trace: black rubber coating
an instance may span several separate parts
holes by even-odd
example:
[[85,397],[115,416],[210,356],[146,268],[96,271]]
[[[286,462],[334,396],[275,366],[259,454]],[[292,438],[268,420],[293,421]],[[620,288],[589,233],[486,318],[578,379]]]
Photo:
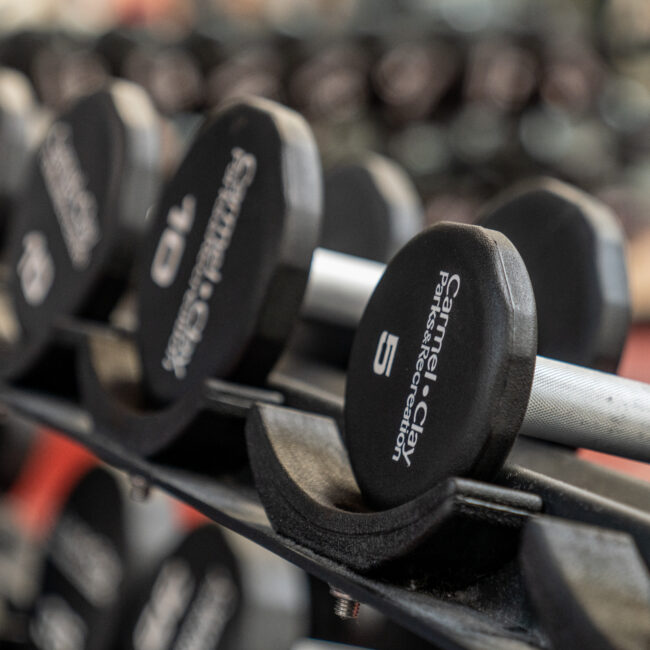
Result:
[[346,389],[346,440],[353,468],[363,494],[376,508],[403,504],[449,476],[489,477],[501,466],[512,445],[526,409],[534,371],[536,343],[535,305],[531,286],[523,262],[510,242],[501,234],[474,226],[444,223],[424,231],[400,251],[387,268],[367,306],[358,329],[351,356]]
[[166,648],[197,648],[208,650],[235,646],[229,645],[241,607],[241,584],[236,560],[218,528],[213,525],[204,525],[187,535],[177,547],[159,562],[138,591],[126,615],[122,631],[122,643],[118,646],[126,650],[159,647],[162,639]]
[[321,242],[323,248],[382,262],[386,262],[413,236],[424,227],[423,210],[413,184],[402,169],[390,160],[375,154],[369,154],[359,159],[335,166],[325,176],[325,212]]
[[632,537],[626,533],[550,517],[539,517],[528,522],[523,535],[520,558],[528,593],[538,617],[555,648],[591,648],[618,650],[647,647],[650,639],[650,576]]
[[623,232],[615,216],[608,207],[578,189],[556,180],[545,179],[536,182],[523,184],[502,195],[486,208],[479,220],[481,225],[504,233],[514,244],[524,260],[533,286],[538,313],[538,354],[552,358],[615,373],[621,356],[630,322],[631,311],[625,257],[625,245]]
[[131,254],[136,241],[145,229],[147,208],[153,199],[156,185],[158,151],[156,118],[144,92],[124,82],[118,82],[109,89],[87,96],[58,118],[50,128],[32,164],[28,181],[9,234],[11,279],[11,294],[20,323],[27,334],[44,331],[60,317],[75,315],[106,318],[124,288],[129,275]]
[[321,170],[317,150],[308,125],[297,113],[267,100],[249,99],[227,104],[203,126],[166,190],[157,210],[139,278],[139,342],[142,353],[144,379],[153,398],[169,402],[196,387],[207,375],[253,383],[261,382],[281,351],[297,314],[302,299],[312,255],[319,236],[321,205]]
[[123,602],[127,566],[123,500],[115,478],[104,469],[94,469],[82,479],[69,497],[49,542],[43,573],[42,586],[31,614],[29,628],[31,640],[30,648],[51,648],[52,639],[63,638],[67,647],[100,650],[113,648],[119,628],[119,617]]

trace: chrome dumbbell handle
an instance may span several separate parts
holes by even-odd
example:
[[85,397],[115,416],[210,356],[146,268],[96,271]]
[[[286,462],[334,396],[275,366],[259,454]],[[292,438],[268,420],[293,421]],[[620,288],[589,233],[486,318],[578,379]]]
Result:
[[365,307],[385,268],[384,264],[321,248],[316,248],[313,254],[312,263],[301,311],[304,316],[317,320],[347,327],[356,327],[360,320]]
[[538,356],[529,403],[519,432],[524,435],[577,447],[584,447],[598,451],[627,457],[650,463],[650,385],[582,367],[556,361]]

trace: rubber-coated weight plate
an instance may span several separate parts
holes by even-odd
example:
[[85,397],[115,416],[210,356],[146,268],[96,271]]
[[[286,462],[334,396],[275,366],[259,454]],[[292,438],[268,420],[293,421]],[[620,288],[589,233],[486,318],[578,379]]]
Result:
[[359,160],[339,165],[328,172],[325,179],[325,211],[321,247],[381,262],[387,262],[411,237],[422,229],[424,224],[423,210],[413,184],[400,167],[388,159],[375,154],[369,154]]
[[583,192],[559,181],[547,180],[524,184],[496,199],[494,203],[487,207],[479,221],[482,226],[503,232],[513,243],[523,258],[533,285],[538,314],[538,355],[615,373],[623,349],[630,321],[630,302],[626,268],[624,235],[616,218],[609,208]]
[[60,647],[83,650],[102,650],[112,648],[119,628],[119,615],[122,604],[127,567],[125,527],[122,496],[115,479],[103,469],[95,469],[86,475],[74,489],[60,516],[50,539],[43,572],[43,582],[31,616],[29,628],[32,647],[49,650],[54,642]]
[[225,647],[233,647],[227,644],[241,608],[241,587],[236,560],[217,527],[212,525],[204,525],[191,533],[155,567],[152,575],[138,594],[127,615],[121,648],[128,650],[157,647],[163,647],[173,650],[192,648],[203,650],[214,650]]
[[20,323],[27,333],[42,332],[61,316],[86,315],[102,318],[111,310],[128,275],[130,255],[136,240],[145,229],[146,212],[155,192],[156,162],[158,157],[157,118],[143,90],[124,82],[116,82],[109,90],[98,92],[79,101],[51,125],[34,159],[9,237],[10,246],[11,294]]
[[145,251],[139,281],[139,342],[142,354],[144,377],[153,397],[163,401],[171,400],[194,388],[208,375],[253,382],[263,379],[283,347],[298,312],[320,223],[321,197],[321,173],[318,155],[309,127],[297,113],[267,100],[253,99],[227,104],[202,127],[171,182],[167,185],[154,218],[153,229]]
[[530,284],[524,265],[513,246],[503,235],[479,227],[448,223],[435,226],[418,235],[394,257],[368,303],[356,335],[350,360],[346,393],[346,441],[355,474],[366,499],[375,506],[386,507],[404,503],[449,476],[487,476],[501,465],[513,442],[525,411],[533,376],[536,344],[535,307]]

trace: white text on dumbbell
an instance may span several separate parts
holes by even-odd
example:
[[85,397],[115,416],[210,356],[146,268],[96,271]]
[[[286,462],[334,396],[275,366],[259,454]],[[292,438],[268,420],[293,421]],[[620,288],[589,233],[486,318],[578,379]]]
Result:
[[238,147],[231,150],[232,159],[225,170],[220,189],[213,205],[211,214],[206,227],[203,241],[199,250],[166,348],[165,355],[161,362],[164,369],[175,374],[177,379],[183,379],[186,375],[186,368],[190,364],[196,347],[202,339],[209,317],[209,301],[215,287],[221,280],[226,254],[232,239],[247,190],[254,178],[257,165],[256,157]]
[[383,375],[390,377],[392,367],[399,340],[399,337],[384,331],[380,336],[376,351],[373,367],[374,374]]
[[167,220],[168,225],[161,235],[151,267],[151,279],[162,288],[167,288],[173,283],[176,277],[186,244],[186,236],[191,230],[195,216],[196,198],[192,195],[185,195],[180,206],[173,206],[169,211]]
[[132,642],[136,650],[156,650],[169,647],[179,621],[185,613],[195,588],[195,581],[189,564],[182,558],[173,558],[165,562],[158,575],[151,591],[151,598],[143,610],[134,630]]
[[44,180],[55,211],[65,245],[74,269],[83,270],[90,264],[92,251],[101,238],[101,230],[98,217],[97,200],[87,187],[87,181],[76,153],[72,139],[72,129],[66,124],[57,122],[50,129],[40,151],[40,165]]
[[47,239],[42,231],[30,231],[23,238],[23,251],[17,266],[17,273],[20,279],[21,288],[26,302],[34,307],[40,305],[46,298],[54,281],[55,271],[54,262],[48,247]]
[[[446,271],[441,270],[427,318],[426,325],[415,364],[415,370],[412,377],[392,457],[393,461],[398,462],[403,459],[407,467],[411,467],[412,459],[419,437],[423,432],[428,413],[427,399],[431,389],[431,384],[438,380],[437,367],[454,301],[460,289],[461,281],[458,274],[451,275]],[[424,378],[424,383],[419,401],[419,388]]]

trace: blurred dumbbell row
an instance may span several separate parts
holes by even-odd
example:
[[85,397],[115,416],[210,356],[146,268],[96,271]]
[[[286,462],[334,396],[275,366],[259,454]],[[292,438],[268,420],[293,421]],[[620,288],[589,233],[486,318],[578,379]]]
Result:
[[63,33],[25,32],[7,35],[0,61],[25,73],[33,80],[39,100],[57,110],[77,94],[95,88],[111,74],[144,84],[163,114],[207,109],[241,93],[265,96],[295,107],[313,123],[326,156],[333,159],[362,148],[378,148],[400,159],[428,196],[472,169],[478,198],[528,173],[555,171],[568,180],[593,187],[617,181],[621,170],[640,161],[647,153],[648,91],[641,82],[616,70],[600,52],[597,36],[587,24],[578,30],[569,20],[562,30],[562,12],[555,21],[520,20],[516,25],[492,26],[468,34],[417,16],[370,29],[361,25],[343,32],[302,39],[284,34],[233,32],[228,24],[201,25],[187,36],[172,39],[143,30],[117,29],[92,39]]
[[320,648],[319,639],[356,647],[389,648],[406,640],[413,647],[431,647],[367,607],[361,622],[351,626],[335,617],[329,587],[245,539],[215,525],[195,511],[147,485],[140,477],[128,477],[106,467],[80,446],[51,431],[34,426],[22,420],[9,419],[2,427],[3,458],[13,455],[1,473],[0,524],[3,539],[0,548],[0,645],[7,648],[121,649],[126,648],[186,647],[186,643],[203,650],[234,648]]
[[[642,81],[617,70],[609,56],[603,54],[597,29],[585,23],[579,29],[555,7],[555,20],[537,21],[530,17],[468,33],[420,15],[370,29],[362,25],[316,39],[261,32],[232,31],[229,23],[201,25],[187,36],[171,38],[152,31],[121,28],[91,38],[70,32],[26,31],[5,35],[0,62],[28,75],[40,102],[56,112],[79,95],[95,89],[113,75],[143,84],[161,113],[175,117],[176,127],[185,134],[196,124],[191,114],[209,109],[236,95],[250,94],[268,97],[296,108],[312,122],[326,166],[371,149],[388,155],[401,164],[415,181],[424,203],[429,224],[442,219],[473,221],[480,204],[513,182],[537,174],[551,174],[596,193],[615,209],[634,238],[646,231],[647,195],[648,111],[650,96]],[[172,166],[179,139],[167,139],[166,163]]]

